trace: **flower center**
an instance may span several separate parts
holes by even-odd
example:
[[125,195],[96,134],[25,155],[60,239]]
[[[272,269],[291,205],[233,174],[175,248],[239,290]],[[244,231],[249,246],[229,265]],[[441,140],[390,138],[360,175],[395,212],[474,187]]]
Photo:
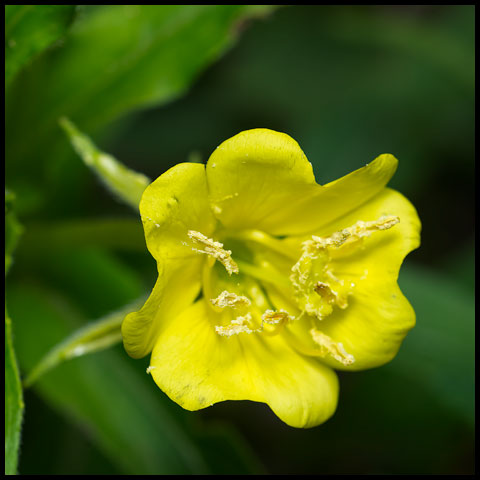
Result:
[[[203,268],[203,294],[215,317],[215,330],[217,334],[228,337],[242,333],[262,333],[268,335],[273,335],[279,333],[285,324],[293,320],[293,316],[283,309],[275,310],[262,284],[266,282],[281,282],[285,285],[289,284],[288,278],[281,278],[276,275],[272,275],[265,266],[260,264],[251,245],[251,238],[246,234],[228,236],[219,232],[219,236],[225,244],[207,237],[201,233],[192,230],[187,233],[193,243],[190,247],[198,253],[205,254],[209,257]],[[258,241],[260,232],[255,235]]]
[[[302,243],[302,252],[297,261],[281,241],[262,232],[253,230],[230,235],[221,236],[228,248],[222,243],[209,238],[199,232],[189,230],[188,235],[193,242],[192,250],[210,257],[204,264],[203,275],[203,293],[215,319],[214,327],[217,334],[224,337],[251,333],[271,335],[279,334],[288,323],[303,321],[311,339],[317,347],[319,357],[329,355],[346,366],[353,363],[354,357],[347,353],[341,342],[336,342],[320,330],[321,321],[331,314],[335,308],[348,309],[348,298],[354,291],[354,283],[335,276],[330,265],[333,252],[350,244],[355,249],[363,239],[374,232],[389,229],[399,222],[398,217],[384,216],[375,221],[367,222],[359,221],[352,226],[325,237],[314,236]],[[294,315],[283,309],[275,309],[264,285],[276,287],[292,298],[299,312]]]

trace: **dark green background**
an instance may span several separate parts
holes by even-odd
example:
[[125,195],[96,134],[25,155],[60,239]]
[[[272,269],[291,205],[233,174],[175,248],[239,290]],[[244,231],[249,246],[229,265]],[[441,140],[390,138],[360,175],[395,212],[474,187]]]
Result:
[[[155,473],[155,463],[147,467],[141,456],[128,461],[118,458],[118,451],[129,452],[129,444],[112,447],[107,439],[118,433],[115,426],[101,425],[99,434],[86,419],[100,418],[105,404],[128,412],[128,397],[134,403],[140,383],[152,413],[158,408],[177,423],[207,467],[191,461],[189,472],[244,473],[473,474],[474,403],[474,6],[286,6],[257,18],[234,23],[238,41],[220,60],[194,74],[195,82],[158,106],[124,108],[101,123],[104,105],[94,96],[75,109],[63,111],[104,150],[135,170],[155,178],[170,167],[186,160],[205,161],[218,144],[242,130],[261,127],[285,132],[297,140],[312,163],[318,183],[326,183],[366,164],[382,153],[394,153],[400,166],[390,185],[412,200],[422,221],[422,246],[406,258],[398,283],[417,311],[417,326],[409,334],[397,357],[388,365],[371,371],[340,374],[341,393],[337,413],[324,425],[308,430],[295,430],[281,423],[265,405],[248,402],[225,402],[196,413],[186,412],[168,400],[144,373],[149,360],[133,361],[120,348],[68,362],[26,394],[19,473]],[[132,232],[134,248],[117,247],[114,240],[96,244],[96,238],[79,239],[74,246],[55,241],[55,226],[67,221],[130,217],[134,226],[135,213],[114,199],[75,155],[48,108],[64,79],[48,77],[69,41],[68,27],[64,38],[37,57],[18,76],[7,97],[6,185],[15,192],[17,216],[25,228],[8,279],[7,298],[21,370],[28,371],[47,349],[79,325],[124,305],[152,287],[156,277],[155,264],[144,247],[140,231]],[[159,420],[150,438],[130,424],[132,442],[145,442],[155,457],[155,441],[170,443],[161,430],[164,420]],[[89,70],[94,55],[102,55],[102,43],[82,44],[75,68]],[[82,25],[99,6],[76,10],[67,25]],[[64,406],[79,401],[88,386],[88,412]],[[75,105],[76,89],[68,90],[68,70],[63,94]],[[112,374],[112,387],[97,389],[88,371],[99,385]],[[144,75],[160,75],[169,64],[145,70]],[[171,463],[168,473],[183,473],[186,467]],[[211,28],[205,19],[197,28]],[[174,451],[183,441],[172,441]],[[131,74],[129,86],[138,80]]]

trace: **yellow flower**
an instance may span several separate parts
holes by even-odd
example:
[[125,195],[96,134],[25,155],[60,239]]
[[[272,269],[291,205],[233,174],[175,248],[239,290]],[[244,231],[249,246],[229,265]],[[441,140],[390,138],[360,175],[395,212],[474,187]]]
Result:
[[187,410],[197,410],[225,400],[248,400],[264,402],[286,423],[295,427],[312,427],[325,421],[335,412],[338,396],[338,379],[333,369],[353,371],[382,365],[394,357],[405,335],[415,324],[415,313],[396,283],[403,257],[419,245],[420,222],[412,204],[399,193],[385,187],[397,167],[397,160],[390,154],[381,155],[370,164],[322,187],[315,182],[312,167],[297,143],[288,135],[265,129],[247,130],[220,144],[206,165],[187,163],[176,165],[158,178],[144,192],[140,205],[147,246],[158,265],[158,279],[150,296],[141,310],[127,315],[122,326],[124,345],[129,355],[137,359],[151,353],[149,372],[162,391]]

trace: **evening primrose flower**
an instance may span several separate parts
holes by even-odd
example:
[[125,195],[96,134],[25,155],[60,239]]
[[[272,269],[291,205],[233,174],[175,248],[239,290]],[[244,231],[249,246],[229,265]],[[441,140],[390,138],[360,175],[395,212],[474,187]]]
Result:
[[246,130],[219,145],[206,164],[180,163],[159,177],[144,192],[140,205],[147,246],[158,265],[158,279],[142,310],[127,315],[121,328],[127,354],[137,359],[151,353],[149,372],[157,384],[171,399],[188,410],[197,410],[225,400],[249,400],[267,403],[279,418],[293,427],[312,427],[325,421],[335,412],[338,396],[338,380],[334,369],[353,371],[379,366],[393,359],[405,335],[415,324],[415,313],[396,283],[402,259],[419,245],[420,222],[413,206],[403,195],[386,187],[396,168],[397,160],[390,154],[381,155],[368,165],[322,187],[315,182],[312,167],[297,143],[288,135],[265,129]]

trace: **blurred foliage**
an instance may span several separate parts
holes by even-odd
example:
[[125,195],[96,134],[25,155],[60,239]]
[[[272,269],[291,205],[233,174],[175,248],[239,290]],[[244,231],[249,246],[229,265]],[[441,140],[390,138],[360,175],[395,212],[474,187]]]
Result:
[[474,304],[471,297],[463,286],[459,285],[448,276],[409,264],[401,273],[399,284],[415,309],[418,321],[414,331],[407,338],[402,347],[401,354],[385,369],[392,369],[398,374],[414,381],[420,386],[429,390],[436,397],[439,404],[450,409],[473,428],[475,419],[475,407],[474,403],[475,393],[475,342],[474,338],[475,320]]
[[5,84],[7,88],[19,70],[30,62],[34,57],[61,37],[73,19],[75,5],[5,5]]
[[6,268],[10,265],[6,293],[16,351],[23,378],[56,345],[93,319],[102,318],[148,292],[156,277],[155,266],[145,247],[141,225],[133,210],[114,200],[74,153],[57,121],[66,115],[101,148],[131,168],[154,179],[177,162],[206,160],[217,145],[242,130],[263,127],[286,132],[296,139],[312,163],[319,184],[331,181],[389,151],[399,159],[399,168],[390,185],[405,194],[417,208],[423,225],[421,248],[408,256],[398,282],[417,312],[417,325],[409,334],[396,358],[383,368],[353,374],[340,373],[341,392],[337,414],[324,425],[310,430],[295,430],[281,423],[265,405],[248,402],[224,402],[199,412],[186,412],[168,399],[144,372],[149,361],[131,361],[120,346],[69,361],[44,374],[25,394],[26,405],[19,470],[22,474],[101,473],[218,473],[473,474],[474,375],[474,6],[293,6],[272,10],[272,6],[88,6],[6,6],[6,185],[16,193],[15,210],[24,229],[14,253],[19,224],[11,212],[11,196],[6,197]]

